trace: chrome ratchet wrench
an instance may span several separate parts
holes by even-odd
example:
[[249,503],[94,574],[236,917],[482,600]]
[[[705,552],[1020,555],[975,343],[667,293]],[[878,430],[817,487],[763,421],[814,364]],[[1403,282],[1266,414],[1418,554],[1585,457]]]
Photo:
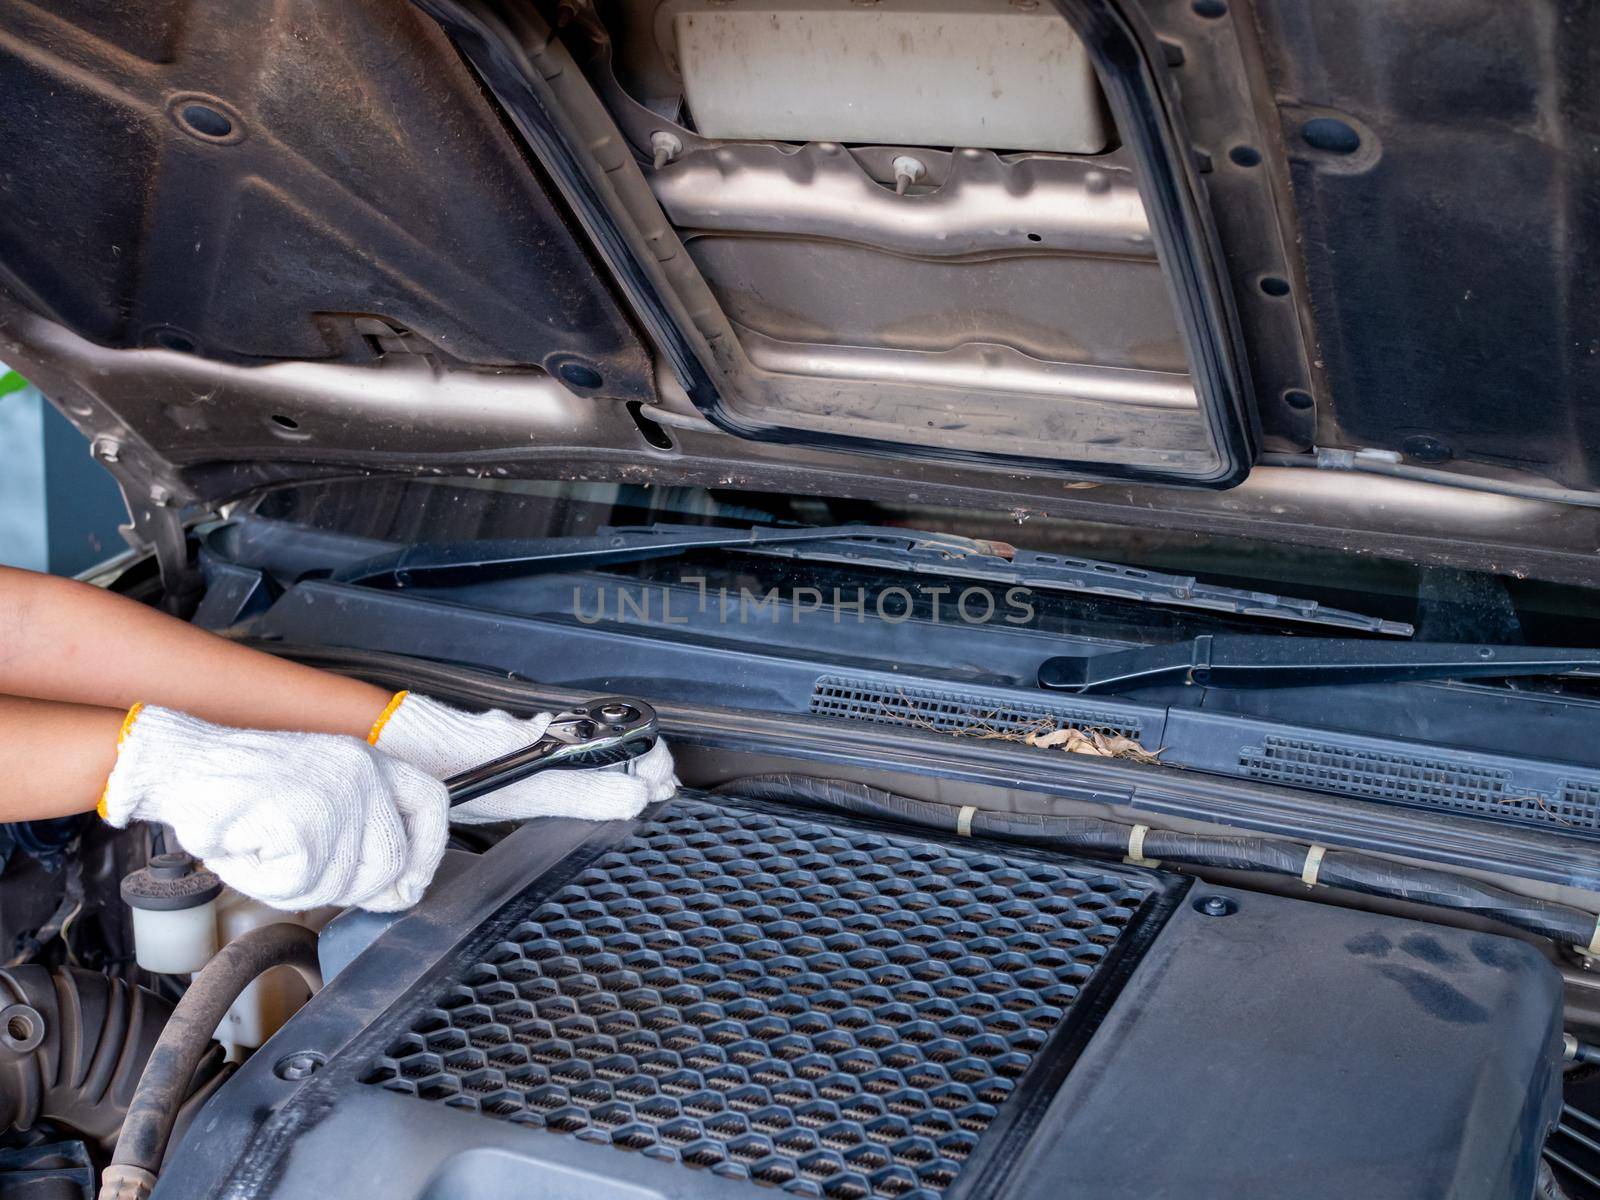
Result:
[[541,737],[529,745],[444,780],[452,808],[544,770],[590,768],[628,762],[651,750],[658,737],[656,714],[647,703],[626,697],[603,697],[557,714]]

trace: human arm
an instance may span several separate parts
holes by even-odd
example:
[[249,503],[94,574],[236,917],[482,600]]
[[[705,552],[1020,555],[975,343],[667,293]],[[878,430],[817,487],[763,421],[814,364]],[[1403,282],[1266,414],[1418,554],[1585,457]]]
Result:
[[114,730],[131,704],[144,703],[180,710],[223,726],[344,734],[364,739],[390,700],[390,693],[365,682],[328,673],[259,652],[96,586],[12,568],[0,568],[0,694],[116,710]]
[[125,713],[115,709],[0,696],[0,780],[0,823],[66,816],[95,809],[117,757],[118,740]]

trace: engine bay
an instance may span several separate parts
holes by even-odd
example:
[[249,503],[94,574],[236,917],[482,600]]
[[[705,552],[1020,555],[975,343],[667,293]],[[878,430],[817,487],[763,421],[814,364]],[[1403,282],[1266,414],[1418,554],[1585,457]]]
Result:
[[[869,591],[856,625],[803,601],[855,581],[912,592],[881,572],[888,525],[807,547],[709,527],[609,525],[627,506],[587,491],[449,486],[400,488],[397,511],[563,531],[544,541],[406,542],[368,490],[287,493],[207,529],[200,547],[208,587],[193,622],[281,657],[474,710],[554,713],[572,762],[645,744],[585,737],[666,738],[682,787],[635,819],[456,825],[434,882],[413,910],[281,912],[228,888],[159,826],[14,825],[0,908],[19,945],[0,1014],[9,1124],[3,1178],[67,1197],[313,1197],[375,1190],[432,1200],[539,1189],[552,1196],[799,1195],[858,1199],[1081,1195],[1558,1196],[1552,1163],[1580,1181],[1590,1168],[1595,1042],[1593,839],[1572,782],[1597,769],[1578,748],[1543,761],[1516,752],[1520,730],[1579,741],[1592,704],[1586,680],[1547,689],[1372,679],[1337,690],[1135,686],[1113,696],[1048,693],[1031,681],[1041,662],[1147,614],[1081,591],[1035,594],[1030,626],[972,625],[918,596],[913,620],[880,615]],[[1384,632],[1426,619],[1426,609],[1298,606],[1290,598],[1146,570],[1114,584],[1213,606],[1173,630],[1242,628],[1229,604]],[[1351,751],[1305,780],[1229,768],[1260,731]],[[748,625],[694,607],[736,584],[774,597]],[[662,618],[590,610],[588,595],[648,594]],[[683,539],[701,549],[678,562],[592,559]],[[447,795],[476,796],[500,779],[492,762],[443,780]],[[940,559],[940,589],[986,562]],[[1425,745],[1392,716],[1426,712],[1432,741]],[[1500,800],[1462,790],[1502,768]],[[118,582],[133,594],[158,582],[149,567]]]
[[[1592,1061],[1577,912],[1455,875],[1322,847],[1124,824],[1024,801],[996,808],[991,787],[947,782],[927,801],[926,779],[861,758],[872,785],[822,775],[770,731],[741,739],[703,723],[699,740],[671,722],[686,786],[633,821],[534,820],[515,827],[460,827],[424,901],[407,912],[277,912],[224,888],[204,866],[130,831],[116,838],[129,867],[118,890],[139,975],[112,979],[79,966],[6,968],[0,1026],[11,1137],[24,1137],[0,1177],[67,1189],[42,1195],[296,1198],[372,1191],[437,1200],[538,1189],[548,1196],[796,1195],[858,1199],[1073,1195],[1527,1197],[1553,1182],[1540,1156],[1584,1151],[1588,1132],[1567,1091]],[[523,688],[479,693],[439,672],[432,686],[459,702],[550,706]],[[117,1166],[132,1143],[149,1167]]]

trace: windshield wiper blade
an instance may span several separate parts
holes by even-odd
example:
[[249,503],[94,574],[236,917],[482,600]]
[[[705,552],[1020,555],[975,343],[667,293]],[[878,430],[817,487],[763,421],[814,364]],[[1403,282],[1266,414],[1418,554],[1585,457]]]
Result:
[[1021,550],[1001,543],[969,543],[975,546],[1002,546],[1011,553],[1001,556],[979,550],[953,554],[948,543],[966,539],[928,540],[935,536],[879,529],[818,545],[784,546],[755,545],[746,549],[762,555],[905,571],[1030,587],[1038,590],[1076,592],[1112,598],[1248,616],[1256,616],[1407,638],[1415,631],[1410,624],[1324,606],[1320,602],[1201,582],[1192,576],[1182,576],[1091,559]]
[[1043,688],[1080,693],[1129,691],[1144,687],[1181,683],[1221,687],[1264,688],[1426,680],[1566,675],[1600,676],[1600,650],[1437,643],[1382,643],[1352,639],[1292,638],[1243,635],[1202,635],[1189,641],[1079,656],[1059,656],[1046,659],[1039,668],[1038,683]]
[[1316,601],[1204,583],[1191,576],[1169,574],[1097,560],[1022,550],[1002,542],[889,527],[858,526],[721,528],[659,523],[648,526],[607,528],[593,535],[539,539],[509,539],[412,546],[352,565],[332,576],[337,582],[396,587],[448,587],[569,569],[579,569],[675,556],[698,549],[718,548],[794,559],[974,580],[1274,619],[1404,637],[1413,633],[1411,625],[1325,606]]

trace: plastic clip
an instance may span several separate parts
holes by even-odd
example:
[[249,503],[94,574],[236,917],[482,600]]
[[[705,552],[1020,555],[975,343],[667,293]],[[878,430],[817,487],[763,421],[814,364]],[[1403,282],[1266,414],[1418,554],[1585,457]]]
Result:
[[1308,887],[1313,887],[1317,885],[1318,876],[1326,849],[1319,845],[1311,845],[1308,849],[1300,877],[1303,883]]

